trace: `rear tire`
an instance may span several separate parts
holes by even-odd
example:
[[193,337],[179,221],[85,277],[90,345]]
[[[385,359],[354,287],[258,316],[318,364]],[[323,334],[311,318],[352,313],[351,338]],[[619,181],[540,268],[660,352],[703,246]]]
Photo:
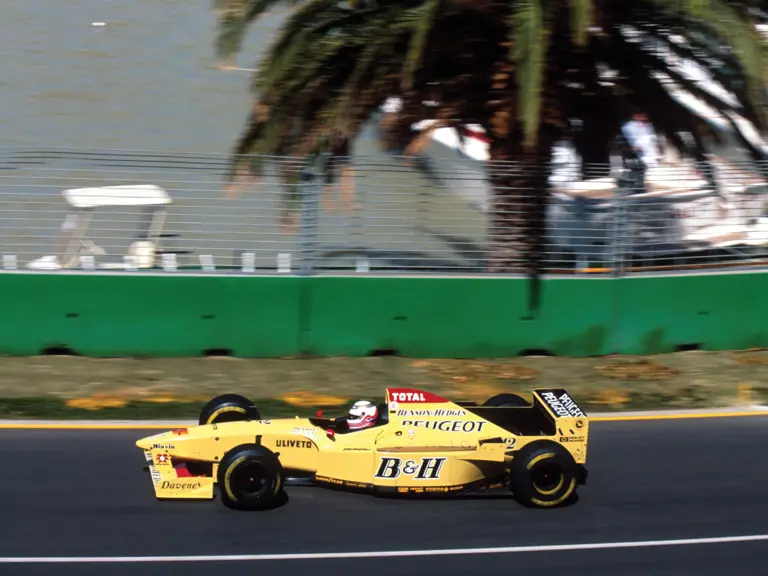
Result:
[[245,397],[235,394],[225,394],[216,397],[209,401],[202,409],[199,418],[199,424],[204,425],[224,422],[243,421],[250,419],[261,419],[258,410],[252,402]]
[[551,508],[560,506],[567,502],[575,493],[578,482],[578,467],[570,453],[560,445],[551,441],[537,441],[525,446],[514,455],[510,471],[510,487],[516,499],[524,506],[538,508]]
[[283,470],[279,458],[270,450],[257,444],[243,444],[232,449],[223,456],[217,472],[217,480],[223,505],[233,509],[251,511],[272,508],[278,503],[284,482]]
[[485,402],[482,406],[493,407],[527,407],[531,405],[522,397],[516,394],[506,393],[502,393],[492,397]]

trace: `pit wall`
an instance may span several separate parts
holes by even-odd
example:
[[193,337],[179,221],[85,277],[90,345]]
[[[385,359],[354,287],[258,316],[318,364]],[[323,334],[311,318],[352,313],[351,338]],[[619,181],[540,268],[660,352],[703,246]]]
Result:
[[239,357],[330,356],[361,356],[390,353],[410,357],[509,357],[531,352],[570,356],[617,354],[637,355],[671,352],[681,349],[725,350],[768,346],[768,272],[582,279],[554,278],[543,281],[541,310],[533,317],[527,312],[528,286],[526,279],[419,277],[250,276],[32,273],[2,273],[0,277],[0,355],[26,356],[59,351],[95,357],[191,357],[214,353]]

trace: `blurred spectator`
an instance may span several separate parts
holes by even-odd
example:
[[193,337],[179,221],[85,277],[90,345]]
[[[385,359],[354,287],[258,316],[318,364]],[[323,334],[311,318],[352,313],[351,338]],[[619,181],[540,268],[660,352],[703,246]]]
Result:
[[657,136],[652,126],[648,121],[646,114],[641,112],[636,112],[630,121],[626,122],[622,127],[622,133],[632,149],[632,150],[645,169],[658,165],[661,158],[661,153]]
[[661,152],[657,136],[645,113],[638,111],[633,114],[632,119],[624,124],[621,129],[622,134],[628,146],[627,154],[624,154],[624,165],[629,171],[624,180],[631,193],[642,193],[646,191],[646,171],[650,168],[657,166],[661,159]]

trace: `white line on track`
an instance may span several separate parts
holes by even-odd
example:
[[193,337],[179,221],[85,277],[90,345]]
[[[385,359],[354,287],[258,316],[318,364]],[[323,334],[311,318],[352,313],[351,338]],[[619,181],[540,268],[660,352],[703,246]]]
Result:
[[274,554],[232,555],[164,556],[88,557],[0,557],[0,564],[16,563],[21,564],[41,563],[64,564],[89,563],[139,563],[172,562],[207,562],[321,560],[433,556],[501,554],[536,552],[553,552],[674,546],[752,542],[768,540],[768,534],[725,537],[670,540],[599,543],[505,547],[427,550],[382,551],[360,552]]

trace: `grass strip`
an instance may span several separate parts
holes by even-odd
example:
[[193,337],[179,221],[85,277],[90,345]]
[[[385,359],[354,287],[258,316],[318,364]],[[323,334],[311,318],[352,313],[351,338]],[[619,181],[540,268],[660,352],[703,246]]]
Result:
[[265,417],[307,416],[322,408],[327,415],[342,415],[355,399],[383,400],[386,387],[417,388],[437,393],[451,400],[470,400],[481,404],[496,393],[513,392],[529,398],[532,388],[564,388],[590,413],[664,409],[740,407],[768,403],[768,349],[725,352],[690,352],[644,357],[567,358],[537,357],[492,360],[412,359],[393,357],[305,359],[246,359],[224,358],[154,359],[99,359],[62,356],[20,357],[0,357],[0,419],[196,419],[202,406],[211,398],[222,393],[237,393],[253,400]]

